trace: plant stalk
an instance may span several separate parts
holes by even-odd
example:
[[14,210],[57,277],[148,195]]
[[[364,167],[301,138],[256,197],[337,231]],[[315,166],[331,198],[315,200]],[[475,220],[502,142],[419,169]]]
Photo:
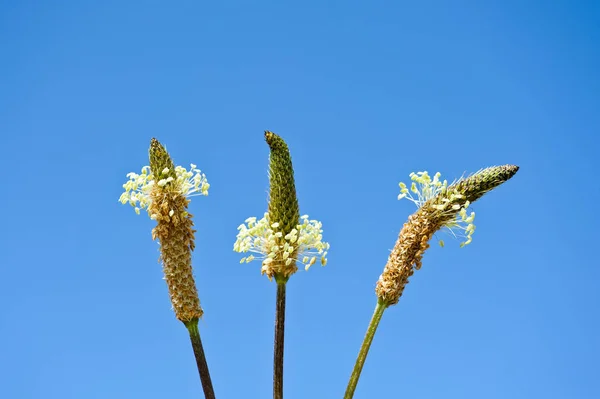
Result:
[[277,290],[276,303],[275,333],[274,335],[274,359],[273,382],[273,399],[283,399],[283,380],[284,346],[285,307],[286,303],[286,288],[287,278],[283,279],[278,279],[276,275]]
[[343,399],[352,399],[358,383],[359,378],[367,356],[376,331],[383,314],[388,305],[379,299],[370,322],[360,350],[353,370]]
[[189,332],[191,342],[196,360],[198,370],[205,397],[207,399],[215,399],[215,396],[209,371],[198,328],[198,319],[184,323]]

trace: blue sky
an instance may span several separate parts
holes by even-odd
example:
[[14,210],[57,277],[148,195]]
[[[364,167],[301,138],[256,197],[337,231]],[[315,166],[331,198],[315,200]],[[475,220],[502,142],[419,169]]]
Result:
[[201,397],[201,390],[186,330],[173,316],[158,259],[158,245],[151,240],[152,221],[117,202],[126,173],[145,166],[151,136],[164,142],[177,164],[197,163],[211,182],[210,196],[194,198],[191,207],[198,229],[194,265],[205,316],[200,326],[218,398],[264,398],[270,396],[275,285],[259,274],[260,263],[239,265],[240,256],[232,251],[237,226],[247,217],[266,211],[268,150],[262,131],[269,128],[286,139],[293,155],[301,212],[323,221],[325,239],[331,243],[328,266],[296,274],[288,285],[285,390],[287,398],[341,398],[376,300],[373,290],[402,224],[415,207],[409,201],[397,201],[398,185],[412,171],[439,171],[449,179],[494,164],[515,163],[522,168],[513,179],[475,204],[477,230],[471,245],[462,249],[445,235],[446,247],[432,246],[397,306],[386,310],[354,398],[598,398],[600,274],[596,249],[600,108],[600,4],[590,1],[421,1],[196,2],[110,1],[0,2],[0,116],[2,188],[0,352],[0,396],[7,398],[128,398]]

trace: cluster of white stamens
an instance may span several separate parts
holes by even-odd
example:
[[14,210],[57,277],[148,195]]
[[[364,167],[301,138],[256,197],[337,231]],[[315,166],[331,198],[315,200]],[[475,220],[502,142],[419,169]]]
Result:
[[[399,200],[405,198],[416,204],[419,208],[429,201],[441,195],[435,203],[431,204],[432,208],[442,213],[450,213],[457,216],[448,221],[445,225],[455,237],[459,236],[466,239],[459,245],[462,247],[471,243],[475,227],[473,223],[475,216],[475,212],[467,213],[467,209],[471,203],[467,200],[461,203],[459,202],[465,197],[456,190],[448,187],[447,180],[441,181],[439,172],[434,175],[432,180],[427,171],[414,173],[409,174],[412,181],[410,189],[402,182],[399,183],[400,189]],[[443,247],[445,242],[439,239],[439,244]],[[457,234],[455,230],[460,230],[462,234]]]
[[280,224],[276,222],[271,224],[268,219],[268,213],[265,213],[263,218],[257,221],[257,217],[251,217],[238,227],[239,231],[234,246],[234,252],[252,252],[259,256],[250,255],[241,259],[240,263],[248,263],[255,259],[262,259],[263,273],[273,261],[282,262],[287,266],[295,262],[299,262],[305,265],[305,270],[309,269],[317,260],[320,256],[320,262],[324,267],[327,262],[326,255],[330,245],[322,240],[322,223],[316,220],[309,220],[307,215],[301,216],[301,222],[288,234],[284,236],[282,231],[278,231]]
[[[151,202],[151,191],[155,184],[164,189],[175,192],[186,197],[190,197],[200,195],[208,195],[208,190],[210,186],[204,174],[192,163],[189,172],[185,167],[179,166],[175,166],[175,173],[176,177],[168,176],[170,177],[159,179],[157,183],[155,177],[152,173],[149,166],[144,166],[139,174],[131,172],[126,175],[130,179],[122,187],[126,190],[121,195],[119,201],[123,204],[128,203],[134,207],[136,213],[139,214],[141,209],[147,209]],[[161,176],[167,176],[170,172],[168,168],[161,170]],[[153,219],[153,214],[149,216]]]

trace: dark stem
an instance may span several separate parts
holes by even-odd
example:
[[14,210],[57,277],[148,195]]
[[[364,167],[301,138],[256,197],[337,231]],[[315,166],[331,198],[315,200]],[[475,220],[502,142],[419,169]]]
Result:
[[344,399],[352,399],[364,364],[374,336],[384,311],[388,305],[378,299],[378,302],[370,322],[364,339],[361,347],[345,393]]
[[283,280],[284,279],[279,280],[276,276],[277,287],[276,306],[275,333],[274,342],[274,360],[273,383],[273,399],[283,399],[283,374],[284,352],[284,335],[285,315],[286,293],[286,283],[287,279]]
[[184,323],[189,332],[190,338],[192,345],[204,393],[206,399],[215,399],[215,396],[209,371],[198,328],[198,320],[193,320]]

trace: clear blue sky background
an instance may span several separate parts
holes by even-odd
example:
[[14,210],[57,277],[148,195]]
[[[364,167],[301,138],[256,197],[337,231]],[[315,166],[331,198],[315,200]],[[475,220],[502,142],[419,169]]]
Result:
[[398,305],[385,313],[356,393],[356,398],[600,398],[599,262],[597,253],[600,81],[600,3],[593,1],[304,1],[300,2],[184,1],[3,1],[0,5],[0,116],[2,188],[0,349],[0,398],[163,398],[202,397],[187,333],[172,313],[149,220],[117,202],[126,173],[145,166],[150,137],[164,141],[177,164],[197,163],[212,184],[209,196],[194,199],[191,206],[198,229],[194,260],[201,299],[206,312],[200,326],[218,398],[266,398],[271,396],[272,343],[275,285],[259,274],[260,264],[239,265],[240,256],[232,251],[237,226],[248,216],[260,215],[266,210],[268,149],[262,130],[273,130],[287,139],[294,161],[301,212],[322,220],[331,249],[328,266],[296,274],[288,286],[285,386],[286,398],[340,398],[376,301],[374,287],[403,222],[415,209],[409,201],[397,201],[398,183],[416,170],[440,171],[449,179],[495,164],[514,163],[522,167],[515,178],[475,204],[477,228],[473,244],[463,249],[447,237],[445,249],[433,244]]

